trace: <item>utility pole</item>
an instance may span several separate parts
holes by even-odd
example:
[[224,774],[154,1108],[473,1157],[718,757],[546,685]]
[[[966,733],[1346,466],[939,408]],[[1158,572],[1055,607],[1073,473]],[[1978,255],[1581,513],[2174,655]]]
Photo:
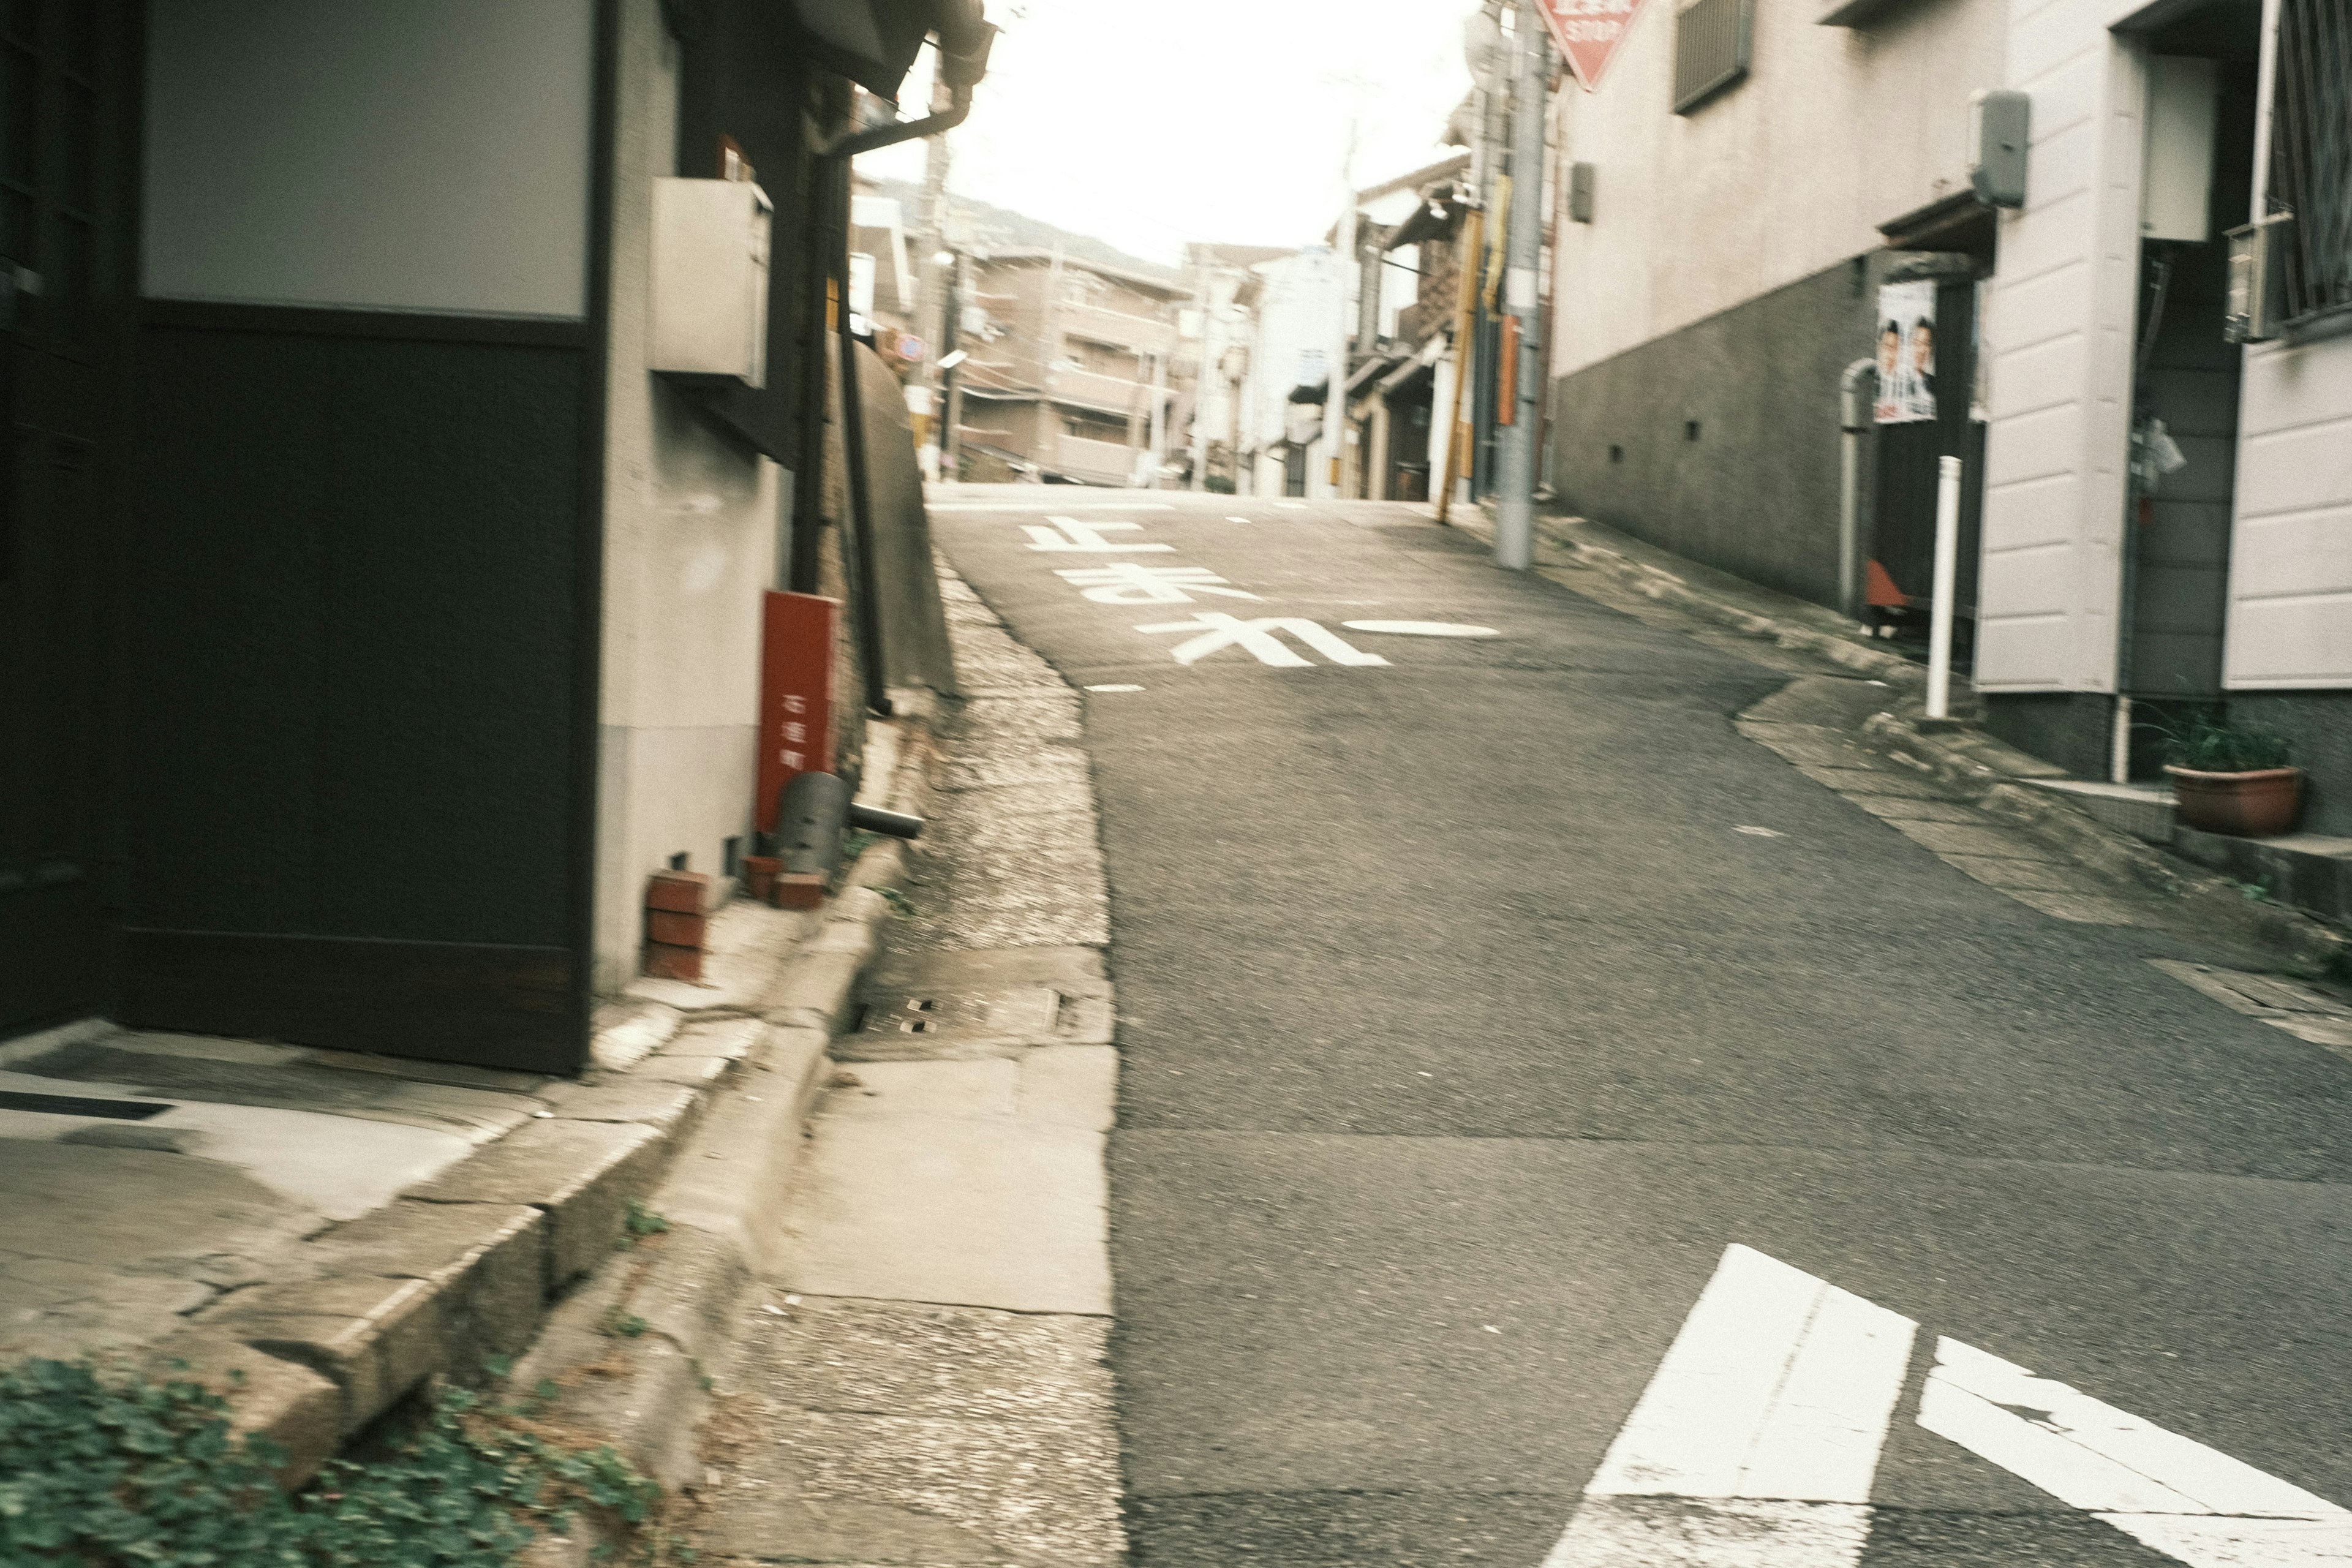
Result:
[[1538,294],[1545,119],[1549,71],[1549,39],[1535,0],[1519,0],[1516,22],[1516,91],[1513,116],[1511,208],[1504,282],[1504,332],[1512,339],[1500,357],[1511,384],[1497,386],[1497,422],[1503,426],[1499,463],[1495,560],[1503,568],[1524,571],[1532,563],[1533,498],[1539,456],[1542,392],[1546,376]]
[[1331,255],[1339,269],[1337,308],[1333,313],[1324,410],[1322,448],[1317,470],[1309,474],[1309,493],[1327,499],[1339,498],[1347,423],[1346,389],[1351,349],[1357,334],[1356,296],[1360,268],[1357,257],[1357,196],[1352,178],[1358,135],[1358,120],[1350,113],[1341,169],[1342,207]]
[[[941,479],[952,482],[961,476],[961,419],[963,401],[962,376],[942,372],[944,387],[940,444]],[[959,347],[962,346],[961,311],[971,308],[973,300],[974,280],[971,258],[968,249],[959,249],[955,255],[956,281],[951,297],[958,324],[955,335]]]
[[[924,390],[927,411],[932,420],[932,479],[944,476],[948,448],[942,393],[942,376],[935,367],[945,352],[950,267],[953,264],[946,247],[946,188],[950,169],[949,137],[942,133],[928,138],[917,242],[921,260],[917,269],[916,332],[925,347],[922,360],[913,367],[915,384]],[[934,86],[933,112],[947,108],[949,90],[943,81]]]

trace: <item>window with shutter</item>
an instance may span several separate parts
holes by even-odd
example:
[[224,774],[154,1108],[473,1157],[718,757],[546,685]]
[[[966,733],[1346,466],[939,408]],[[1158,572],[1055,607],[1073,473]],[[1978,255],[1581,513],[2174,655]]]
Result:
[[1695,0],[1677,14],[1674,79],[1674,112],[1685,114],[1745,77],[1749,68],[1754,0]]

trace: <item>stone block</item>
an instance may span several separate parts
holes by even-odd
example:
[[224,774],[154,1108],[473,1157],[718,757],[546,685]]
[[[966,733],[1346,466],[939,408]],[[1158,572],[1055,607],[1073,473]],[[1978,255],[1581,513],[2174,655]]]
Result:
[[347,1436],[374,1418],[442,1365],[441,1293],[428,1279],[354,1276],[296,1281],[265,1287],[234,1299],[236,1305],[205,1321],[205,1326],[232,1336],[259,1351],[301,1363],[332,1381],[341,1391],[340,1432]]
[[644,945],[641,967],[644,974],[651,979],[697,983],[703,978],[704,952],[698,948],[673,946],[649,942]]
[[696,1089],[647,1075],[640,1071],[593,1084],[572,1082],[551,1086],[542,1097],[558,1118],[584,1121],[639,1123],[672,1134],[693,1118],[700,1099]]
[[412,1192],[411,1197],[428,1203],[528,1205],[546,1211],[548,1226],[546,1293],[551,1296],[608,1256],[624,1234],[627,1202],[651,1191],[670,1143],[661,1131],[638,1124],[552,1119],[536,1121]]
[[1916,821],[1888,821],[1888,826],[1937,854],[2046,861],[2050,857],[2021,837],[1994,828],[1958,824]]
[[708,946],[709,919],[699,912],[691,914],[655,910],[646,912],[646,937],[652,943],[700,950]]
[[159,1381],[194,1381],[228,1401],[232,1435],[257,1437],[275,1444],[286,1452],[286,1460],[277,1476],[289,1489],[304,1483],[338,1447],[342,1436],[342,1393],[331,1380],[318,1372],[204,1328],[178,1331],[148,1348],[140,1371]]
[[645,904],[646,910],[691,914],[704,914],[711,906],[711,879],[708,875],[690,871],[665,870],[653,873],[648,878]]
[[771,1022],[790,1026],[830,1026],[841,1016],[865,963],[865,954],[856,952],[806,952],[794,958],[780,979],[761,1000],[760,1010]]
[[821,874],[779,871],[772,881],[771,900],[777,908],[802,910],[812,910],[822,907],[828,879]]
[[514,1355],[528,1346],[544,1316],[549,1225],[541,1210],[523,1205],[430,1204],[403,1200],[331,1232],[307,1251],[320,1262],[321,1275],[424,1279],[438,1292],[444,1341],[443,1369],[461,1380],[471,1380],[491,1355]]

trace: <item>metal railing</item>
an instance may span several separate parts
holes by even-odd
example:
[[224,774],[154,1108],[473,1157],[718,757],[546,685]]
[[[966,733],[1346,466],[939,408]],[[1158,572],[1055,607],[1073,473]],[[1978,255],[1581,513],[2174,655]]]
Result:
[[2268,205],[2272,212],[2292,215],[2279,254],[2279,317],[2285,324],[2352,309],[2352,0],[2282,0],[2277,43]]

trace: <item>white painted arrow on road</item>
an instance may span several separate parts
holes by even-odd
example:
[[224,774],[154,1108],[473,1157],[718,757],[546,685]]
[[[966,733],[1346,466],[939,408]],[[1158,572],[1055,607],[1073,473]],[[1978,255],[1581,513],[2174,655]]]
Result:
[[1142,524],[1120,521],[1086,522],[1071,516],[1049,516],[1047,524],[1019,524],[1032,541],[1028,548],[1034,551],[1099,552],[1169,552],[1174,546],[1162,542],[1114,542],[1102,537],[1108,531],[1141,531]]
[[[1731,1246],[1589,1485],[1584,1500],[1543,1568],[1853,1568],[1870,1537],[1870,1490],[1893,1411],[1904,1387],[1916,1323],[1755,1250]],[[1923,1389],[1917,1423],[2192,1568],[2352,1568],[2352,1512],[2217,1451],[1948,1337]]]
[[1245,621],[1221,612],[1200,611],[1191,620],[1139,626],[1135,629],[1149,636],[1189,631],[1198,634],[1170,649],[1176,661],[1188,666],[1225,647],[1240,647],[1265,664],[1281,668],[1306,668],[1313,664],[1284,643],[1275,633],[1287,634],[1338,665],[1363,667],[1385,666],[1390,662],[1380,656],[1364,653],[1313,620],[1295,617],[1263,617]]

